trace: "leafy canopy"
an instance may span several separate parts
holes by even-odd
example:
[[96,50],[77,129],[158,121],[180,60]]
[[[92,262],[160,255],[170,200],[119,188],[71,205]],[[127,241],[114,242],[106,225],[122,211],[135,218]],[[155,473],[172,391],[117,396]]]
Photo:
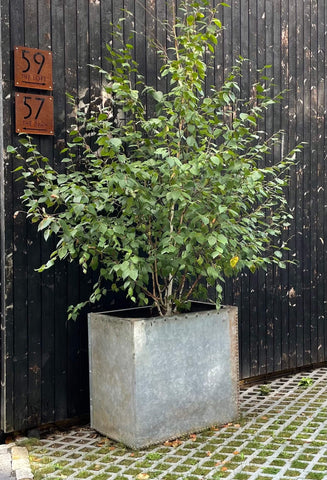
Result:
[[[27,214],[43,233],[45,240],[54,234],[58,240],[49,260],[39,271],[49,268],[59,259],[77,260],[86,274],[90,269],[98,272],[98,278],[89,301],[94,302],[106,293],[108,281],[112,290],[123,289],[134,302],[146,305],[150,299],[162,315],[168,315],[182,308],[201,289],[202,279],[217,290],[217,308],[220,304],[223,279],[246,267],[253,271],[272,262],[283,268],[282,253],[285,246],[276,247],[282,232],[289,224],[290,216],[283,190],[288,180],[286,172],[293,163],[298,147],[277,164],[266,166],[264,160],[279,139],[279,132],[268,138],[257,126],[268,107],[280,99],[269,97],[270,87],[265,77],[253,86],[253,99],[239,100],[239,82],[243,60],[239,61],[223,84],[218,87],[206,85],[208,57],[214,57],[217,46],[217,35],[222,26],[214,10],[209,9],[204,0],[194,2],[186,1],[180,8],[171,30],[172,45],[168,50],[157,45],[157,53],[162,62],[159,78],[167,80],[167,91],[159,91],[145,84],[134,60],[132,44],[123,42],[122,30],[118,27],[115,36],[116,48],[108,44],[109,72],[98,71],[105,76],[105,103],[77,111],[76,125],[70,133],[70,141],[62,152],[65,171],[56,171],[29,138],[20,141],[25,146],[24,165],[18,167],[25,181],[25,190],[22,198],[27,208]],[[74,318],[84,303],[70,309],[70,316]]]

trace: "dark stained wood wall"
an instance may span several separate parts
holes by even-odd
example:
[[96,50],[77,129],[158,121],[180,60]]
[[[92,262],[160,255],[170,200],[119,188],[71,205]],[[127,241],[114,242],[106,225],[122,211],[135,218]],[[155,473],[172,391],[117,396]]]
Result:
[[[239,54],[253,61],[245,67],[242,82],[242,95],[246,97],[259,69],[270,63],[277,91],[286,90],[283,104],[271,110],[262,126],[269,132],[281,128],[285,130],[284,153],[300,141],[307,142],[296,169],[291,172],[291,184],[288,193],[290,207],[294,214],[294,222],[284,238],[290,238],[289,258],[298,262],[284,270],[273,269],[253,275],[245,272],[237,279],[226,283],[225,302],[240,305],[240,371],[242,379],[327,361],[326,307],[327,241],[327,193],[325,160],[326,72],[326,38],[327,3],[320,0],[230,0],[231,8],[221,8],[221,18],[226,29],[219,39],[214,68],[210,73],[210,83],[221,82]],[[63,264],[40,275],[34,270],[47,259],[50,246],[42,242],[34,227],[24,220],[19,199],[23,186],[13,179],[14,160],[1,151],[1,165],[4,170],[1,180],[1,337],[2,369],[1,428],[8,431],[78,416],[88,412],[88,375],[86,317],[82,317],[75,323],[66,321],[66,307],[86,296],[89,287],[88,280],[80,275],[76,266]],[[148,82],[164,90],[165,84],[156,80],[159,66],[151,46],[151,38],[170,44],[161,20],[172,17],[171,7],[176,1],[154,0],[0,0],[1,9],[3,90],[3,136],[5,145],[18,143],[14,128],[13,46],[20,45],[53,50],[55,124],[55,137],[35,137],[42,152],[56,162],[68,128],[72,121],[65,91],[78,97],[81,105],[89,100],[90,90],[100,91],[100,77],[88,65],[105,63],[105,42],[109,39],[110,23],[116,24],[124,7],[135,15],[126,21],[126,37],[131,29],[140,33],[134,40],[136,58]]]
[[[224,35],[223,68],[229,67],[232,58],[240,54],[253,61],[243,78],[244,93],[255,79],[256,69],[271,64],[270,74],[274,79],[276,92],[285,90],[283,103],[269,112],[264,127],[268,133],[282,128],[285,132],[283,149],[285,153],[300,141],[307,142],[296,168],[291,172],[291,182],[288,194],[290,208],[295,217],[289,231],[285,231],[284,240],[289,239],[289,259],[296,262],[285,270],[271,269],[266,273],[261,272],[254,276],[246,272],[226,292],[226,302],[236,302],[240,307],[240,329],[241,377],[245,378],[327,361],[326,286],[326,140],[325,120],[326,116],[326,26],[327,6],[325,1],[267,1],[244,0],[231,2],[232,9],[223,9],[223,22],[226,27]],[[276,158],[281,153],[276,151]]]

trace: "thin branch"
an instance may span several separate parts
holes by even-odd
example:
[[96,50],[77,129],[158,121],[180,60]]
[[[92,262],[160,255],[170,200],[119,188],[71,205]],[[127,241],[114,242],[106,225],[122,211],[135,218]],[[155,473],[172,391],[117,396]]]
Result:
[[164,316],[163,312],[162,311],[162,305],[159,298],[157,297],[153,294],[145,287],[141,285],[138,286],[141,288],[141,289],[146,295],[154,300],[156,306],[157,306],[160,316]]
[[179,288],[179,299],[181,302],[182,296],[182,295],[185,285],[186,278],[186,274],[187,273],[183,274]]
[[186,297],[186,301],[188,299],[195,289],[200,280],[201,280],[202,276],[200,273],[190,289]]

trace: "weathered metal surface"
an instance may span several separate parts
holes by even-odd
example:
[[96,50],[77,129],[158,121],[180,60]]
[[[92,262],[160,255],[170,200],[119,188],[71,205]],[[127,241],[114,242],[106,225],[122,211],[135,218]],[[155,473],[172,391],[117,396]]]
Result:
[[218,312],[212,310],[169,317],[141,318],[121,318],[108,314],[90,314],[89,319],[89,346],[91,413],[91,425],[101,433],[135,448],[139,448],[190,432],[197,431],[215,424],[221,424],[235,420],[238,416],[238,350],[236,341],[237,337],[237,307],[227,307]]
[[22,87],[43,90],[53,90],[52,54],[52,52],[33,48],[29,48],[22,46],[16,46],[14,49],[14,65],[15,77],[14,81],[16,87]]
[[16,91],[15,98],[16,132],[19,133],[27,133],[41,135],[54,135],[54,124],[53,101],[53,97],[44,95],[36,95],[28,93],[17,93]]

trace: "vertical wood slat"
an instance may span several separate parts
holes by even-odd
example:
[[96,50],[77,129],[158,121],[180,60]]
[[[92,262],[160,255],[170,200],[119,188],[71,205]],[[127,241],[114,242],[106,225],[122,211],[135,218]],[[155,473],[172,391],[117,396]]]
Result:
[[[53,285],[55,298],[61,300],[55,302],[54,329],[54,396],[54,419],[58,420],[67,416],[67,359],[68,347],[67,332],[65,318],[67,307],[67,285],[66,281],[67,267],[64,263],[57,263],[54,268],[54,281]],[[65,85],[65,77],[66,73],[65,64],[65,33],[64,0],[52,0],[51,5],[52,39],[54,83],[54,108],[56,139],[65,136],[65,116],[66,112]],[[55,148],[54,162],[59,165],[58,152]],[[58,355],[59,351],[64,354]]]
[[[289,0],[288,5],[289,19],[293,17],[293,21],[288,21],[288,36],[287,34],[289,56],[287,64],[288,82],[289,93],[287,98],[288,100],[288,138],[287,147],[290,148],[290,139],[296,138],[296,78],[297,80],[296,67],[297,51],[296,44],[297,34],[296,13],[296,0]],[[298,292],[295,288],[296,284],[296,268],[290,268],[288,271],[288,289],[287,293],[289,330],[288,334],[289,338],[289,348],[287,357],[289,364],[289,368],[293,368],[297,366],[296,326],[297,322],[297,298]],[[288,190],[288,198],[290,211],[295,213],[297,204],[298,190],[294,187],[296,184],[297,174],[294,168],[290,174],[291,186]],[[297,234],[296,223],[294,220],[288,230],[290,254],[289,255],[289,260],[295,259],[293,256],[296,251],[296,242]]]
[[[54,355],[55,350],[54,333],[55,312],[54,289],[54,281],[55,271],[50,269],[42,273],[41,277],[41,283],[40,306],[42,323],[40,336],[41,348],[41,385],[39,388],[41,391],[41,406],[40,410],[41,420],[41,424],[54,420],[54,415],[55,407],[54,400],[55,396],[54,392],[55,388],[54,377],[54,366],[55,362]],[[51,2],[43,2],[39,1],[37,14],[38,18],[38,32],[39,48],[46,50],[52,49],[51,6]],[[43,154],[53,162],[54,152],[54,141],[47,138],[40,138],[40,148]],[[46,262],[54,245],[54,240],[51,239],[47,242],[42,242],[40,249],[40,265]]]
[[[246,378],[327,360],[326,294],[327,257],[325,251],[327,243],[327,203],[325,125],[327,94],[325,87],[325,54],[327,42],[325,27],[327,7],[322,0],[275,0],[232,0],[230,8],[218,7],[226,30],[220,34],[214,67],[209,80],[221,84],[240,53],[251,60],[242,73],[242,97],[246,96],[257,75],[256,69],[271,63],[270,73],[274,80],[277,90],[288,89],[283,104],[270,110],[263,127],[269,132],[281,128],[285,130],[285,152],[302,139],[309,142],[300,156],[298,166],[292,170],[288,196],[294,219],[283,239],[291,238],[289,258],[298,261],[283,272],[275,268],[253,275],[243,271],[238,279],[227,282],[225,297],[228,302],[238,303],[240,311],[240,358],[241,377]],[[1,241],[5,245],[6,269],[2,269],[2,285],[6,275],[6,305],[2,305],[7,330],[2,340],[8,364],[2,366],[3,376],[6,368],[6,391],[3,397],[7,404],[2,406],[2,424],[8,430],[32,426],[86,413],[88,409],[86,330],[85,316],[76,323],[66,324],[66,308],[88,292],[89,286],[84,276],[80,277],[77,266],[60,265],[39,275],[34,272],[35,267],[46,260],[51,244],[44,243],[20,214],[13,220],[13,213],[21,208],[19,198],[23,185],[12,181],[13,160],[5,158],[5,186],[1,221],[7,225]],[[136,56],[147,82],[164,90],[167,82],[157,83],[158,66],[150,43],[155,35],[163,45],[170,43],[161,21],[172,16],[171,3],[160,0],[55,0],[51,2],[39,0],[1,0],[1,17],[9,22],[2,22],[2,58],[4,86],[5,143],[18,142],[9,119],[13,118],[13,103],[6,97],[12,93],[12,50],[15,44],[53,50],[56,138],[35,139],[43,152],[56,164],[70,121],[70,108],[64,95],[67,91],[77,96],[80,102],[88,102],[90,89],[100,89],[100,78],[88,65],[93,63],[107,67],[105,43],[109,40],[110,21],[115,25],[122,14],[122,6],[134,14],[125,24],[125,36],[134,28],[140,35],[134,36]],[[276,149],[273,159],[278,160],[280,152]]]
[[[77,40],[75,32],[77,31],[77,15],[76,2],[65,2],[63,14],[64,16],[64,31],[65,43],[64,47],[65,57],[65,91],[76,98],[78,89],[77,76],[78,76],[77,45]],[[68,322],[67,327],[68,346],[67,357],[67,385],[71,386],[67,390],[67,417],[72,417],[76,416],[78,411],[77,400],[75,392],[80,392],[81,386],[81,381],[79,369],[81,344],[80,346],[79,322]],[[79,296],[79,284],[75,280],[78,276],[78,267],[74,264],[69,264],[66,271],[67,279],[67,295],[69,303],[77,303]],[[72,107],[66,97],[65,108],[65,129],[67,130],[74,122],[70,115]]]
[[[0,282],[1,289],[0,312],[0,356],[0,373],[1,377],[0,388],[0,429],[5,425],[13,426],[12,396],[11,396],[13,381],[12,362],[13,340],[13,309],[8,310],[8,306],[13,304],[12,279],[12,269],[10,265],[10,260],[12,253],[11,233],[12,227],[12,221],[6,231],[6,226],[8,207],[10,205],[12,192],[11,185],[10,168],[11,166],[4,149],[6,143],[10,137],[11,125],[11,103],[3,101],[10,93],[10,89],[9,82],[11,69],[10,58],[10,51],[8,47],[6,50],[1,49],[0,56],[0,70],[2,81],[0,87],[0,196],[0,262],[1,267]],[[0,3],[0,45],[8,46],[10,42],[10,30],[9,26],[10,10],[9,0]],[[4,124],[4,118],[8,120]],[[4,234],[7,231],[9,235]]]
[[[281,306],[283,302],[282,294],[281,273],[281,269],[274,266],[272,280],[272,310],[273,314],[272,318],[273,344],[273,371],[277,370],[281,370],[281,364],[282,326],[283,320],[281,316]],[[278,0],[272,5],[274,18],[272,28],[272,32],[271,36],[272,42],[272,64],[274,83],[274,94],[278,94],[281,90],[281,57],[280,53],[281,33],[280,18],[281,0]],[[272,131],[274,132],[281,129],[281,105],[277,104],[273,106],[269,116],[272,118]],[[273,162],[280,160],[281,153],[280,145],[274,146],[273,153]]]
[[326,60],[325,53],[325,41],[324,37],[326,18],[326,3],[319,0],[318,5],[317,20],[318,24],[317,29],[317,38],[318,42],[317,47],[318,53],[317,58],[318,62],[317,69],[317,121],[318,125],[317,132],[317,170],[318,174],[317,195],[317,207],[318,211],[317,218],[317,298],[318,320],[318,344],[317,361],[322,363],[326,350],[326,313],[325,290],[326,286],[325,281],[326,256],[324,242],[326,229],[325,230],[324,207],[326,186],[325,149],[323,138],[325,138],[325,116],[326,110],[325,94],[326,96],[325,67]]
[[[288,131],[289,125],[289,107],[288,103],[289,77],[288,71],[289,59],[288,26],[289,20],[289,7],[288,2],[283,2],[282,0],[280,7],[280,51],[281,61],[280,65],[281,71],[281,84],[280,82],[281,91],[285,92],[284,97],[286,99],[282,102],[280,119],[281,127],[284,132]],[[289,316],[288,287],[288,270],[284,269],[281,273],[282,296],[281,313],[282,322],[281,335],[281,369],[285,369],[289,368],[289,357],[284,353],[289,351],[289,342],[290,338],[289,331],[290,326],[289,321]],[[284,143],[281,147],[282,155],[288,150],[287,139],[283,134],[283,139]],[[282,241],[287,241],[289,236],[289,231],[285,230]],[[287,195],[289,203],[290,201],[290,193],[288,188]]]
[[[311,155],[305,158],[303,182],[303,278],[303,339],[303,360],[306,364],[310,359],[311,315],[311,310],[312,304],[311,299],[313,292],[309,287],[311,280],[311,269],[312,253],[314,250],[314,246],[311,242],[312,224],[311,214],[315,214],[310,207],[311,199],[311,170],[309,161],[311,161]],[[304,77],[303,84],[303,127],[307,140],[311,145],[311,125],[310,112],[311,90],[310,79],[311,81],[311,45],[310,38],[311,24],[310,11],[311,5],[307,2],[303,2],[303,34],[304,38],[303,49],[303,73]],[[310,249],[305,247],[311,245]]]
[[[259,347],[259,320],[258,297],[257,293],[258,289],[258,275],[253,275],[249,274],[248,284],[249,292],[249,312],[248,316],[251,315],[250,331],[250,335],[253,340],[250,346],[250,355],[251,375],[253,376],[258,374],[260,370]],[[257,81],[258,50],[257,12],[257,2],[254,0],[248,0],[248,17],[246,34],[246,38],[241,38],[241,44],[244,43],[248,45],[248,52],[245,58],[249,58],[248,73],[248,81],[245,87],[248,92],[251,87],[249,86],[252,85]],[[250,35],[252,40],[250,41]]]
[[[266,306],[265,314],[266,332],[266,347],[267,351],[266,362],[266,371],[269,372],[273,371],[274,358],[273,343],[274,320],[273,315],[273,274],[274,270],[273,267],[269,267],[266,276],[265,288]],[[273,56],[273,30],[274,26],[273,19],[273,6],[271,2],[265,1],[265,8],[264,18],[265,26],[264,48],[265,52],[265,64],[271,66],[271,68],[267,73],[267,75],[273,77],[274,73],[273,68],[274,61]],[[273,115],[266,115],[265,120],[265,131],[267,131],[269,136],[273,131]],[[268,163],[272,160],[268,157],[267,161]]]
[[[27,228],[23,215],[18,215],[14,220],[13,243],[14,241],[13,262],[16,267],[13,272],[13,295],[15,303],[14,312],[15,313],[13,329],[14,342],[13,361],[14,382],[13,401],[15,412],[15,421],[24,426],[25,420],[28,416],[28,327],[28,315],[25,306],[25,300],[28,294],[27,285],[27,274],[28,270],[27,251]],[[21,12],[24,12],[24,2],[15,0],[10,3],[11,9],[11,17],[14,25],[21,23]],[[19,211],[21,206],[19,198],[22,192],[22,185],[17,183],[13,182],[13,195],[12,204],[13,212]],[[12,40],[14,45],[22,44],[25,32],[24,23],[21,29],[16,29],[11,31]]]
[[[258,342],[258,374],[260,375],[266,373],[267,357],[266,334],[266,272],[262,271],[257,273],[258,282],[257,285],[257,294],[254,294],[257,304],[256,308],[257,310],[257,326],[258,330],[257,334]],[[266,61],[265,46],[263,40],[265,37],[266,25],[264,20],[266,13],[265,6],[265,2],[257,2],[257,9],[255,15],[255,20],[257,32],[257,68],[263,69],[267,63]],[[261,128],[265,129],[264,123]]]
[[317,247],[318,233],[319,229],[317,221],[318,217],[318,206],[317,199],[318,191],[317,164],[318,160],[317,155],[317,148],[318,144],[317,131],[318,126],[317,117],[317,111],[318,107],[317,100],[318,81],[317,74],[317,69],[318,65],[317,60],[318,54],[317,31],[318,25],[317,12],[318,8],[317,4],[317,0],[312,0],[309,11],[310,19],[310,99],[309,112],[308,116],[310,120],[310,143],[312,146],[310,160],[310,182],[309,186],[310,192],[310,203],[311,233],[310,237],[311,253],[310,284],[311,284],[310,293],[311,308],[310,315],[310,335],[308,340],[311,358],[314,363],[317,363],[318,353],[318,320],[317,291],[318,285],[317,270],[318,266]]
[[[297,260],[298,260],[296,289],[297,293],[297,333],[296,337],[297,341],[297,360],[300,364],[304,362],[304,339],[303,322],[298,320],[304,319],[304,292],[303,285],[304,277],[303,273],[304,263],[303,255],[305,242],[304,241],[304,227],[303,223],[309,220],[304,218],[304,190],[305,158],[303,154],[298,170],[298,175],[296,188],[298,192],[295,221],[296,227],[297,242],[296,247]],[[296,68],[297,80],[297,86],[296,124],[297,128],[296,133],[297,137],[303,139],[304,137],[304,47],[304,31],[303,27],[304,21],[303,2],[301,1],[296,3],[297,39],[297,64]]]
[[[326,155],[326,147],[324,142],[323,157],[324,169],[325,175],[323,176],[324,180],[324,184],[323,209],[322,207],[324,213],[322,214],[324,229],[323,228],[324,236],[321,242],[326,245],[327,221],[327,209],[325,206],[327,203],[327,181],[326,183],[327,176],[325,163]],[[327,327],[326,323],[327,313],[327,302],[324,296],[324,305],[323,313],[321,317],[324,324],[324,331],[325,333],[324,338],[323,347],[324,352],[327,352]],[[323,96],[324,100],[323,104],[324,108],[322,117],[322,121],[324,126],[324,134],[322,138],[326,138],[326,125],[325,118],[326,120],[327,92],[327,88],[325,88]],[[327,71],[326,64],[327,35],[325,34],[322,38],[321,45],[323,45],[324,61],[325,59],[323,73],[324,71],[324,78],[326,78]],[[327,16],[327,6],[326,2],[321,2],[324,9],[324,25],[326,24]],[[324,252],[324,274],[327,270],[327,257],[325,249]],[[326,284],[324,284],[324,295],[326,291]]]
[[[27,327],[27,368],[26,372],[27,386],[26,395],[27,413],[23,419],[26,423],[26,417],[28,423],[37,424],[41,423],[41,392],[38,387],[41,383],[41,342],[40,338],[41,324],[40,294],[41,282],[41,276],[34,270],[40,266],[40,238],[34,225],[27,223],[26,227],[27,243],[30,254],[26,255],[27,265],[27,297],[29,301],[27,308],[26,329]],[[39,45],[38,30],[38,15],[35,15],[38,9],[38,4],[37,0],[25,0],[24,6],[25,34],[25,45]],[[37,142],[40,149],[40,138]],[[17,384],[16,396],[19,393]],[[23,326],[17,323],[19,329]]]

